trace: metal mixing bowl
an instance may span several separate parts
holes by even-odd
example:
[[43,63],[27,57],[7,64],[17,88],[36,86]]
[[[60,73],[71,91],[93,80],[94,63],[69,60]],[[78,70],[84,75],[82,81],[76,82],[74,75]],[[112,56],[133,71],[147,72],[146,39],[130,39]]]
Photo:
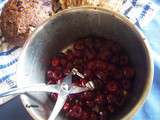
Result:
[[[128,19],[112,11],[99,8],[87,7],[81,7],[77,8],[74,8],[62,11],[51,18],[39,27],[36,30],[30,37],[25,45],[22,53],[20,57],[19,64],[17,70],[17,78],[18,86],[35,83],[46,82],[46,70],[48,66],[47,63],[56,52],[61,50],[79,38],[91,35],[98,36],[106,38],[115,38],[120,45],[126,50],[133,64],[136,71],[136,74],[133,87],[133,90],[129,98],[122,109],[118,112],[111,118],[112,120],[117,119],[131,119],[144,102],[151,87],[153,78],[153,64],[151,55],[149,47],[144,37],[128,20]],[[21,99],[24,105],[24,106],[32,117],[37,120],[46,120],[49,116],[54,105],[49,98],[47,93],[30,93],[23,95],[21,95]],[[66,119],[63,116],[59,115],[56,120],[62,120]]]

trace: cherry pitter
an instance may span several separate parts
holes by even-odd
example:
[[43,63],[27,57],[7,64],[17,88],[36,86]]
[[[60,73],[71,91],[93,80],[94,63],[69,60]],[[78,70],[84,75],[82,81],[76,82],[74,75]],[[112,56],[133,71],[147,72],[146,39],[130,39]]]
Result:
[[[72,77],[76,75],[82,78],[84,78],[84,76],[80,73],[79,73],[77,69],[73,68],[71,72],[65,77],[61,83],[56,84],[48,85],[44,83],[40,83],[28,86],[28,85],[26,86],[14,88],[8,90],[3,92],[0,92],[0,97],[3,97],[13,95],[18,95],[23,94],[29,92],[41,92],[56,93],[58,94],[58,98],[52,111],[50,116],[48,120],[54,120],[61,110],[67,99],[68,95],[73,94],[75,94],[94,89],[94,85],[92,81],[87,82],[85,86],[86,87],[80,87],[73,84],[72,83]],[[41,89],[38,89],[39,88]]]

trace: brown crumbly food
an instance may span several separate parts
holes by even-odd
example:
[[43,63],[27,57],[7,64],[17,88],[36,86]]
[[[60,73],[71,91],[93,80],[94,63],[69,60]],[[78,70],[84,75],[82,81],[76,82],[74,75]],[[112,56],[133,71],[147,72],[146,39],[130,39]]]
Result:
[[52,0],[52,8],[54,12],[57,12],[62,9],[66,9],[71,7],[80,6],[94,6],[107,7],[106,2],[107,4],[106,0],[95,0],[97,1],[93,0]]
[[14,44],[21,46],[23,45],[26,40],[28,36],[32,31],[33,29],[42,23],[48,18],[52,15],[52,6],[50,0],[9,0],[6,4],[2,10],[1,17],[1,27],[3,35],[9,43]]

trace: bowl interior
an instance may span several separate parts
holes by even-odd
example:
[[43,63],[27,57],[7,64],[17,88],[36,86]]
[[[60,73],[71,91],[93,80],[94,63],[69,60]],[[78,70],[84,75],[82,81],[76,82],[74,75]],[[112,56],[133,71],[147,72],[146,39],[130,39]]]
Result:
[[[29,42],[26,44],[22,53],[18,67],[17,78],[18,76],[18,86],[26,85],[27,84],[40,83],[46,82],[46,70],[48,66],[47,63],[56,52],[61,50],[79,38],[93,35],[106,38],[112,38],[116,40],[127,52],[129,56],[136,71],[136,76],[134,81],[132,94],[130,96],[127,101],[129,101],[124,105],[123,109],[113,116],[112,120],[117,118],[119,119],[123,117],[131,111],[131,110],[137,103],[143,95],[146,86],[149,80],[150,68],[150,58],[148,54],[148,51],[144,43],[143,39],[137,31],[122,17],[116,14],[109,11],[105,11],[97,9],[82,9],[76,9],[66,10],[52,18],[45,23],[36,30],[29,39]],[[39,107],[34,107],[26,108],[34,119],[45,120],[49,117],[50,112],[51,112],[54,105],[48,97],[48,94],[44,93],[30,93],[21,96],[22,101],[24,106],[29,105],[36,105]],[[57,120],[64,119],[60,114],[57,118]]]

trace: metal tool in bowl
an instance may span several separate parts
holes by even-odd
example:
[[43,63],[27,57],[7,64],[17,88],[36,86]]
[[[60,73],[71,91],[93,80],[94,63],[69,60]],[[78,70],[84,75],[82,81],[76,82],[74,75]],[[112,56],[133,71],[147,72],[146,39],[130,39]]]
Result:
[[65,77],[62,82],[63,83],[57,84],[47,85],[44,83],[40,83],[28,86],[24,87],[26,86],[15,88],[13,88],[3,92],[1,93],[0,91],[0,97],[3,97],[13,95],[18,95],[31,92],[47,92],[56,93],[58,94],[58,98],[56,103],[51,114],[49,118],[49,120],[54,120],[62,108],[67,99],[68,95],[71,94],[81,93],[82,92],[94,89],[92,85],[92,87],[90,86],[82,87],[76,86],[72,84],[72,75],[77,75],[83,78],[85,77],[80,73],[79,73],[77,69],[73,68],[70,74]]

